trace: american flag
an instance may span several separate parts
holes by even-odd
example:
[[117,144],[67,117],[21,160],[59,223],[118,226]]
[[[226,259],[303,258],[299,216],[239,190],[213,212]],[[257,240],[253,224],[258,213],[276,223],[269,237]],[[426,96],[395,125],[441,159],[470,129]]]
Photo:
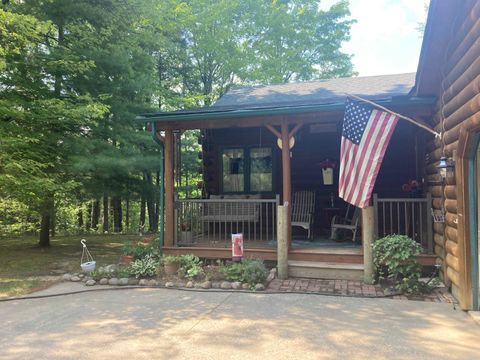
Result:
[[368,206],[376,179],[387,147],[398,120],[398,116],[385,111],[378,110],[368,104],[347,99],[345,114],[342,132],[339,183],[339,196],[349,203],[361,208]]

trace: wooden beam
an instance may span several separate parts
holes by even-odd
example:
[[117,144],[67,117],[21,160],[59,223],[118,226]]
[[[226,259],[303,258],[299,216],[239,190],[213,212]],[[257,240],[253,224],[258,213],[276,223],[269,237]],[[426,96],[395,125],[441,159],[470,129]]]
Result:
[[289,134],[288,125],[285,121],[281,125],[282,152],[282,168],[283,190],[283,206],[288,205],[288,209],[287,226],[288,230],[287,237],[288,247],[290,250],[291,246],[292,235],[291,222],[292,207],[291,198],[291,174],[290,159],[289,138]]
[[165,246],[173,246],[174,242],[174,193],[173,170],[173,132],[170,128],[165,131],[165,142],[164,140],[165,148],[165,219]]
[[290,138],[295,135],[298,131],[303,125],[303,122],[299,122],[301,123],[296,124],[294,128],[289,132],[289,138]]
[[282,137],[281,133],[277,130],[271,125],[269,124],[267,124],[264,126],[278,138],[281,139]]

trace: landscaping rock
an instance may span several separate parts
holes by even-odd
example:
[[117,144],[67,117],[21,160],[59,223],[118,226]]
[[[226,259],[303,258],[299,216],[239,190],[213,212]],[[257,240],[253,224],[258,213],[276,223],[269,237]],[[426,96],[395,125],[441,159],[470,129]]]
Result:
[[86,281],[85,284],[87,286],[94,286],[96,283],[96,281],[92,279],[90,279]]
[[175,284],[176,287],[181,288],[185,287],[185,283],[181,282],[179,282]]
[[170,288],[174,287],[176,285],[172,282],[170,281],[166,283],[165,286],[165,287]]
[[134,278],[129,278],[128,281],[128,285],[138,285],[139,281],[138,279]]
[[129,284],[129,279],[127,278],[120,278],[118,282],[118,285],[124,286]]
[[83,274],[79,274],[78,277],[82,279],[86,276]]
[[148,286],[148,282],[150,282],[146,279],[140,279],[139,284],[141,286]]
[[241,282],[232,282],[231,285],[232,289],[233,289],[237,290],[242,288],[242,286]]
[[108,284],[111,285],[118,285],[119,281],[117,278],[111,278],[108,280]]
[[221,285],[221,283],[219,282],[212,282],[212,288],[217,289],[219,289]]
[[265,286],[263,284],[259,283],[255,285],[254,290],[257,291],[263,291],[265,290]]
[[213,286],[212,285],[211,281],[206,281],[201,283],[201,288],[204,289],[209,289]]
[[194,288],[199,289],[203,288],[201,287],[201,283],[194,283]]
[[99,284],[102,285],[107,285],[109,281],[107,278],[102,278],[101,280],[100,278]]
[[72,276],[72,275],[67,273],[63,275],[62,278],[64,281],[70,281]]
[[194,287],[194,283],[192,281],[188,281],[186,285],[186,288],[193,288]]
[[74,282],[78,282],[82,280],[81,279],[79,276],[72,276],[70,280],[70,281]]
[[249,290],[250,290],[251,287],[250,284],[247,283],[243,283],[242,285],[242,289]]
[[225,281],[221,283],[220,288],[223,289],[231,289],[232,287],[231,283],[227,281]]
[[152,279],[148,281],[148,286],[158,286],[158,281],[154,279]]

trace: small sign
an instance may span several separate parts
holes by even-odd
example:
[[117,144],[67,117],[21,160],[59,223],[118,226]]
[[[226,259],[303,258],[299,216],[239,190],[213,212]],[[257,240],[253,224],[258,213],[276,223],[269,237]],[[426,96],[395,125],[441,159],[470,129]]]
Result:
[[232,260],[236,261],[240,261],[243,257],[243,236],[242,232],[237,234],[232,234]]

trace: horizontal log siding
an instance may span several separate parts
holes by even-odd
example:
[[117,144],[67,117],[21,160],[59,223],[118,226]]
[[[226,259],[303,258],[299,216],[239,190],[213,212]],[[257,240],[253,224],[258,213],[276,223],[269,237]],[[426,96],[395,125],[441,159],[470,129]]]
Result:
[[[458,233],[458,223],[457,184],[461,179],[449,178],[444,186],[440,185],[440,179],[436,167],[440,158],[444,153],[452,158],[456,153],[459,142],[460,130],[471,128],[480,122],[480,3],[469,1],[463,10],[466,15],[462,21],[458,21],[457,28],[452,30],[453,37],[450,41],[449,53],[445,59],[443,71],[444,77],[434,118],[436,131],[444,132],[444,140],[432,139],[426,146],[427,153],[426,178],[428,185],[428,191],[432,194],[434,210],[440,211],[445,210],[445,223],[434,223],[434,232],[435,252],[438,263],[443,265],[443,275],[447,285],[451,282],[454,295],[461,297],[464,292],[466,274],[463,266],[465,247],[469,244],[464,244],[464,239],[460,239]],[[465,303],[465,299],[460,299],[460,303]],[[446,120],[441,123],[442,117]]]

